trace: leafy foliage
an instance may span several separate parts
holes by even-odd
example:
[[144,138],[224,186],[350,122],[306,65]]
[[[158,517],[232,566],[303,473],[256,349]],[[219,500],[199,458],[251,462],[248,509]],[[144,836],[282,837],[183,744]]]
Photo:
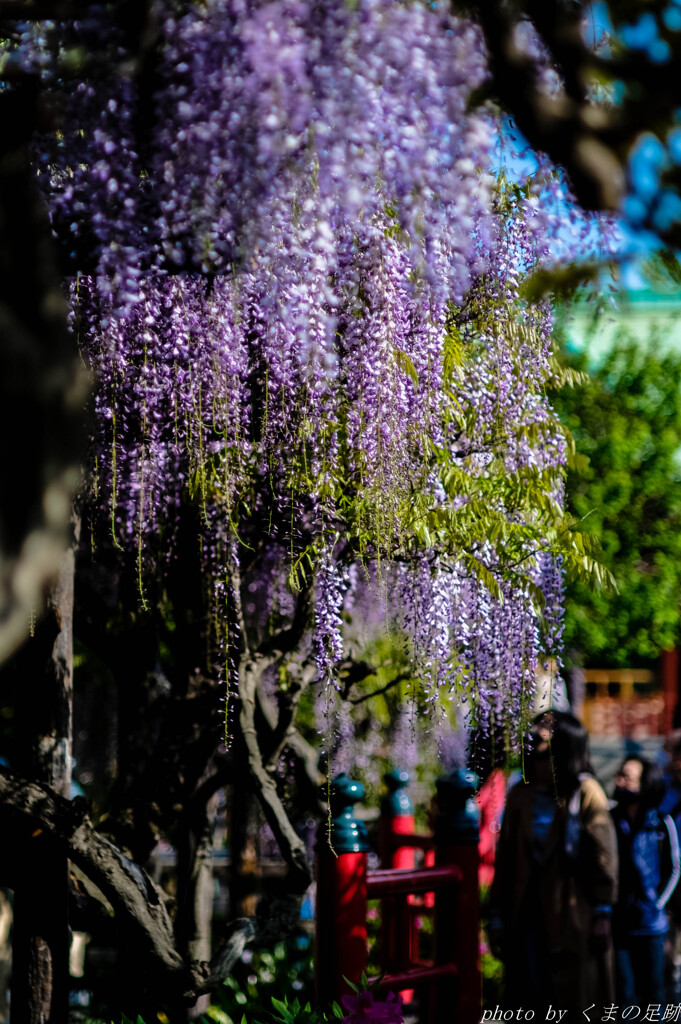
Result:
[[[574,438],[577,453],[567,477],[567,507],[579,522],[580,529],[600,540],[602,564],[614,574],[617,591],[593,590],[577,579],[567,585],[565,647],[580,652],[586,664],[619,666],[645,664],[681,640],[681,401],[681,354],[660,354],[652,340],[646,347],[624,333],[589,380],[557,395],[555,405]],[[567,355],[567,368],[583,372],[587,366],[586,355]]]
[[312,998],[314,979],[314,947],[309,935],[302,931],[268,948],[257,948],[248,952],[236,965],[233,972],[213,998],[213,1008],[210,1015],[219,1024],[239,1024],[245,1012],[249,1022],[261,1019],[270,1013],[274,1000],[283,1000],[292,1005],[297,998],[302,1007]]

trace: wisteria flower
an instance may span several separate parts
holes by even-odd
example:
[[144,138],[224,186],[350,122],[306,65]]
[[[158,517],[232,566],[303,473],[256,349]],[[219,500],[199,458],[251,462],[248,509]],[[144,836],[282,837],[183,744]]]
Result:
[[[540,655],[560,658],[563,568],[533,531],[538,511],[560,520],[567,444],[546,395],[552,371],[551,310],[523,297],[523,279],[550,258],[558,236],[565,240],[563,204],[545,203],[546,175],[525,195],[492,180],[494,125],[485,107],[468,100],[489,74],[480,27],[437,4],[363,0],[351,4],[285,0],[254,5],[230,0],[185,5],[159,0],[154,8],[160,35],[150,96],[125,73],[128,38],[111,17],[111,5],[94,6],[87,18],[22,28],[21,48],[41,76],[60,127],[36,138],[35,161],[54,233],[71,266],[71,325],[95,382],[82,514],[94,547],[109,545],[118,565],[132,573],[144,610],[172,560],[193,549],[202,558],[209,670],[230,683],[248,635],[256,640],[310,624],[304,640],[328,689],[318,699],[330,727],[329,696],[348,648],[348,603],[366,575],[376,576],[366,595],[408,642],[410,669],[430,701],[457,693],[482,732],[498,720],[523,721]],[[78,80],[60,75],[60,53],[91,52],[103,73]],[[544,490],[534,509],[519,511],[528,479]],[[406,727],[399,737],[405,764],[418,753]],[[516,481],[506,504],[485,481]],[[529,527],[527,544],[509,544],[510,526]],[[349,717],[337,730],[351,759]],[[505,564],[525,567],[524,580],[509,579]],[[188,520],[200,535],[192,545],[184,534]],[[354,617],[373,618],[356,601]]]

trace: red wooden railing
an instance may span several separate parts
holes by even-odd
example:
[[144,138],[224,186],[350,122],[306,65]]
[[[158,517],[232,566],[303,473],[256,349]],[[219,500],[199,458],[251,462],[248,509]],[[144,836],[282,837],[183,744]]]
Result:
[[[342,775],[335,780],[332,796],[332,846],[320,844],[318,859],[317,932],[317,999],[321,1004],[339,998],[349,990],[344,978],[356,984],[367,965],[367,900],[382,900],[381,964],[386,973],[377,986],[384,990],[400,991],[405,1001],[417,990],[412,1012],[416,1010],[421,1024],[478,1024],[481,1012],[481,988],[479,964],[479,902],[476,810],[471,800],[477,779],[470,773],[458,771],[438,782],[439,815],[433,835],[418,835],[381,822],[383,862],[393,863],[398,850],[402,862],[414,856],[414,850],[435,851],[434,867],[387,867],[367,872],[368,840],[365,827],[352,816],[352,804],[363,797],[363,787]],[[431,911],[434,919],[432,959],[422,959],[415,919]]]
[[[379,984],[380,988],[399,992],[405,1004],[413,1001],[414,987],[438,985],[438,997],[452,1008],[455,992],[451,990],[449,1000],[443,990],[444,983],[450,987],[458,972],[458,964],[452,959],[441,959],[437,945],[431,962],[422,959],[419,947],[419,932],[415,920],[416,913],[422,914],[425,908],[409,898],[430,893],[438,897],[450,890],[456,895],[463,879],[461,869],[454,864],[440,867],[428,867],[420,869],[402,870],[387,869],[369,872],[367,878],[367,899],[377,898],[396,904],[388,919],[392,930],[389,962],[382,947],[382,965],[387,971]],[[420,1015],[423,1021],[433,1020],[432,992]],[[382,923],[385,930],[387,915],[383,909]]]

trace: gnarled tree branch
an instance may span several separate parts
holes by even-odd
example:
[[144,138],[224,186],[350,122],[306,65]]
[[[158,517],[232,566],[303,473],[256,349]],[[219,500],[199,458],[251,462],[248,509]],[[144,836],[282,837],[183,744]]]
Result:
[[62,847],[68,856],[99,889],[111,905],[122,927],[148,959],[147,963],[168,978],[174,978],[184,984],[188,981],[186,966],[175,947],[173,929],[163,898],[145,872],[127,857],[110,841],[95,831],[87,815],[83,801],[73,802],[58,796],[47,787],[26,781],[0,766],[0,813],[7,818],[23,822],[30,830],[31,842],[37,841],[44,831]]
[[247,945],[271,928],[270,914],[266,919],[242,918],[229,924],[226,938],[210,962],[188,962],[177,949],[173,927],[162,895],[143,869],[129,859],[109,840],[95,831],[87,815],[85,801],[70,801],[57,795],[47,787],[26,781],[0,766],[0,822],[3,818],[9,826],[25,832],[28,842],[40,842],[40,836],[48,835],[97,888],[113,909],[123,937],[138,951],[145,971],[169,1001],[179,997],[189,1003],[225,980]]
[[291,892],[303,893],[312,880],[311,868],[307,861],[304,844],[294,830],[279,796],[274,778],[266,769],[255,722],[258,685],[267,662],[261,663],[257,657],[243,659],[239,671],[240,724],[243,741],[246,749],[248,768],[253,784],[254,791],[261,805],[267,821],[277,840],[280,851],[290,870],[289,880]]

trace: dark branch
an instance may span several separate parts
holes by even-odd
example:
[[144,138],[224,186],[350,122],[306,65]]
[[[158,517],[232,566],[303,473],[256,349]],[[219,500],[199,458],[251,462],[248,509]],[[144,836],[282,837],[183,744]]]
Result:
[[210,799],[221,789],[233,783],[236,777],[236,770],[232,758],[221,757],[213,773],[200,783],[189,800],[186,811],[188,820],[193,820],[196,814],[200,814]]
[[256,939],[258,931],[256,918],[241,918],[230,923],[222,942],[210,965],[201,965],[205,976],[197,983],[196,996],[212,991],[227,978],[248,945]]
[[349,703],[356,705],[360,704],[374,697],[382,694],[388,691],[400,683],[405,682],[414,677],[408,674],[403,674],[398,676],[382,687],[376,690],[372,691],[357,698],[350,698]]
[[[540,31],[544,31],[546,41],[557,49],[551,51],[554,62],[568,66],[568,90],[555,98],[546,96],[538,86],[536,65],[517,49],[514,42],[514,32],[517,22],[508,5],[501,0],[478,0],[476,10],[486,38],[496,93],[503,108],[509,111],[530,143],[566,169],[580,203],[588,210],[617,210],[624,192],[625,181],[623,156],[613,142],[619,141],[617,127],[604,110],[578,98],[584,88],[582,73],[590,56],[587,49],[576,41],[572,15],[565,12],[562,4],[541,0],[546,9],[540,16]],[[552,19],[556,24],[549,28]]]
[[258,654],[269,658],[274,661],[297,649],[302,640],[309,623],[312,604],[312,590],[309,586],[299,593],[293,619],[290,626],[273,634],[262,641],[258,649]]
[[338,667],[338,678],[343,682],[343,688],[341,692],[342,699],[347,699],[353,686],[376,674],[376,668],[366,661],[349,658],[343,661]]

